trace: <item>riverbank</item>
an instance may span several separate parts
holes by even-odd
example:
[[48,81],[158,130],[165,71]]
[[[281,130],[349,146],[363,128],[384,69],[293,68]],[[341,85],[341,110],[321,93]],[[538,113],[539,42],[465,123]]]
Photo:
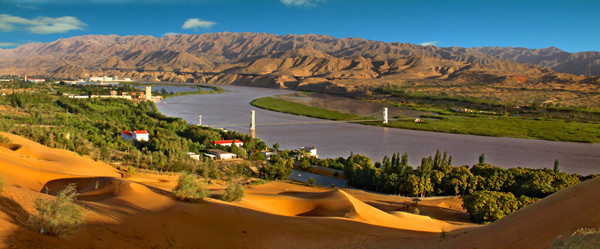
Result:
[[[380,121],[361,121],[357,123],[395,128],[429,131],[459,134],[480,135],[485,136],[536,139],[555,141],[592,143],[600,143],[600,123],[590,121],[582,122],[569,120],[538,117],[521,117],[509,115],[501,115],[493,113],[485,113],[465,111],[461,112],[429,107],[427,111],[438,113],[434,116],[426,115],[418,119],[413,119],[400,116],[393,117],[388,124],[384,124]],[[371,117],[364,117],[306,105],[274,97],[263,97],[252,101],[251,105],[264,109],[298,115],[334,120],[355,120],[374,119]]]

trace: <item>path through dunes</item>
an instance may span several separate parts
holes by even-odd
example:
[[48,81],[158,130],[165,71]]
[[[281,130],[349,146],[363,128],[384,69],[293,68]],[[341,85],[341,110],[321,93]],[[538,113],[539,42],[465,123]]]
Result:
[[[548,247],[557,235],[566,235],[581,227],[598,227],[600,223],[600,179],[590,180],[556,193],[497,222],[483,226],[446,221],[397,211],[398,204],[409,198],[363,192],[356,190],[319,188],[276,182],[245,187],[246,197],[240,202],[229,203],[209,198],[199,203],[188,203],[175,200],[169,191],[175,185],[176,175],[128,174],[116,171],[113,167],[67,151],[51,149],[13,135],[2,133],[13,141],[14,146],[0,147],[0,172],[7,184],[0,196],[0,248],[31,248],[43,246],[54,248],[293,248],[301,247],[320,248],[393,248],[397,247],[438,248],[541,248]],[[50,198],[45,193],[55,194],[70,183],[76,183],[79,195],[77,203],[86,208],[86,224],[73,234],[59,238],[48,237],[26,228],[27,216],[34,211],[34,200],[39,197]],[[421,206],[431,212],[437,207],[445,212],[459,212],[457,198],[423,200]],[[205,185],[216,198],[223,192],[224,184]]]

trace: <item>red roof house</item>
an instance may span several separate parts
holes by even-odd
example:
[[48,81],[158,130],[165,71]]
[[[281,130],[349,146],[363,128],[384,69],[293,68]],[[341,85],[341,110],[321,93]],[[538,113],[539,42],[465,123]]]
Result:
[[[221,140],[219,141],[214,141],[213,144],[216,145],[227,146],[231,146],[231,145],[234,141],[234,140]],[[236,138],[235,143],[235,145],[238,147],[243,146],[243,142],[241,140],[237,140]]]

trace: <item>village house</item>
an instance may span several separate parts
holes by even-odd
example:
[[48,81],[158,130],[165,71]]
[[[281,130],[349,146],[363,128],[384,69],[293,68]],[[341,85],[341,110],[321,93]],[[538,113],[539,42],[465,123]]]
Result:
[[126,140],[132,141],[149,141],[149,134],[147,131],[143,130],[138,130],[134,131],[127,131],[121,132],[121,137]]
[[217,149],[211,149],[209,150],[208,151],[209,155],[212,155],[216,157],[216,159],[220,160],[224,160],[235,159],[238,157],[237,155],[232,153]]
[[[234,141],[234,140],[222,140],[218,141],[214,141],[213,143],[214,145],[227,146],[231,146]],[[239,147],[243,146],[244,143],[241,140],[237,140],[236,138],[235,142],[235,146]]]
[[306,147],[302,147],[298,149],[301,151],[302,151],[306,152],[309,157],[313,157],[318,158],[317,150],[315,146],[308,146]]
[[28,76],[25,76],[24,79],[25,81],[34,83],[45,82],[45,79],[38,79],[32,78],[28,78]]
[[186,155],[190,158],[196,160],[200,160],[200,155],[197,154],[192,152],[187,152]]

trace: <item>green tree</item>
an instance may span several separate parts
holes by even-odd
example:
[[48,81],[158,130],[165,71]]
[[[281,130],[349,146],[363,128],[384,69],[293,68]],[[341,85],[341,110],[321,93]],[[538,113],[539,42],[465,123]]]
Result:
[[313,185],[315,185],[315,179],[312,177],[311,176],[308,180],[308,184],[312,186]]
[[58,236],[69,233],[77,229],[80,225],[84,223],[82,208],[72,202],[76,199],[76,184],[69,184],[65,189],[61,190],[55,198],[38,198],[35,202],[35,213],[29,216],[29,223],[38,229],[42,233],[53,236]]
[[278,143],[274,143],[276,144],[273,144],[273,148],[276,152],[279,151],[280,145]]
[[485,163],[485,155],[483,152],[479,157],[479,163],[481,164]]
[[507,193],[492,191],[477,191],[467,196],[463,199],[463,206],[469,214],[471,220],[478,223],[489,222],[497,220],[515,211],[520,207],[517,198],[511,193]]
[[228,202],[239,201],[245,196],[243,188],[241,184],[230,181],[227,186],[227,190],[226,188],[225,193],[221,198],[221,199]]
[[287,164],[290,162],[285,160],[281,159],[280,160],[272,164],[272,165],[268,163],[266,165],[262,166],[260,170],[259,171],[260,176],[262,179],[271,180],[281,179],[283,180],[287,179],[291,172],[292,168]]
[[202,188],[200,184],[193,173],[182,172],[179,178],[176,187],[172,190],[176,198],[185,201],[196,202],[201,200],[204,198],[208,197],[208,192]]

